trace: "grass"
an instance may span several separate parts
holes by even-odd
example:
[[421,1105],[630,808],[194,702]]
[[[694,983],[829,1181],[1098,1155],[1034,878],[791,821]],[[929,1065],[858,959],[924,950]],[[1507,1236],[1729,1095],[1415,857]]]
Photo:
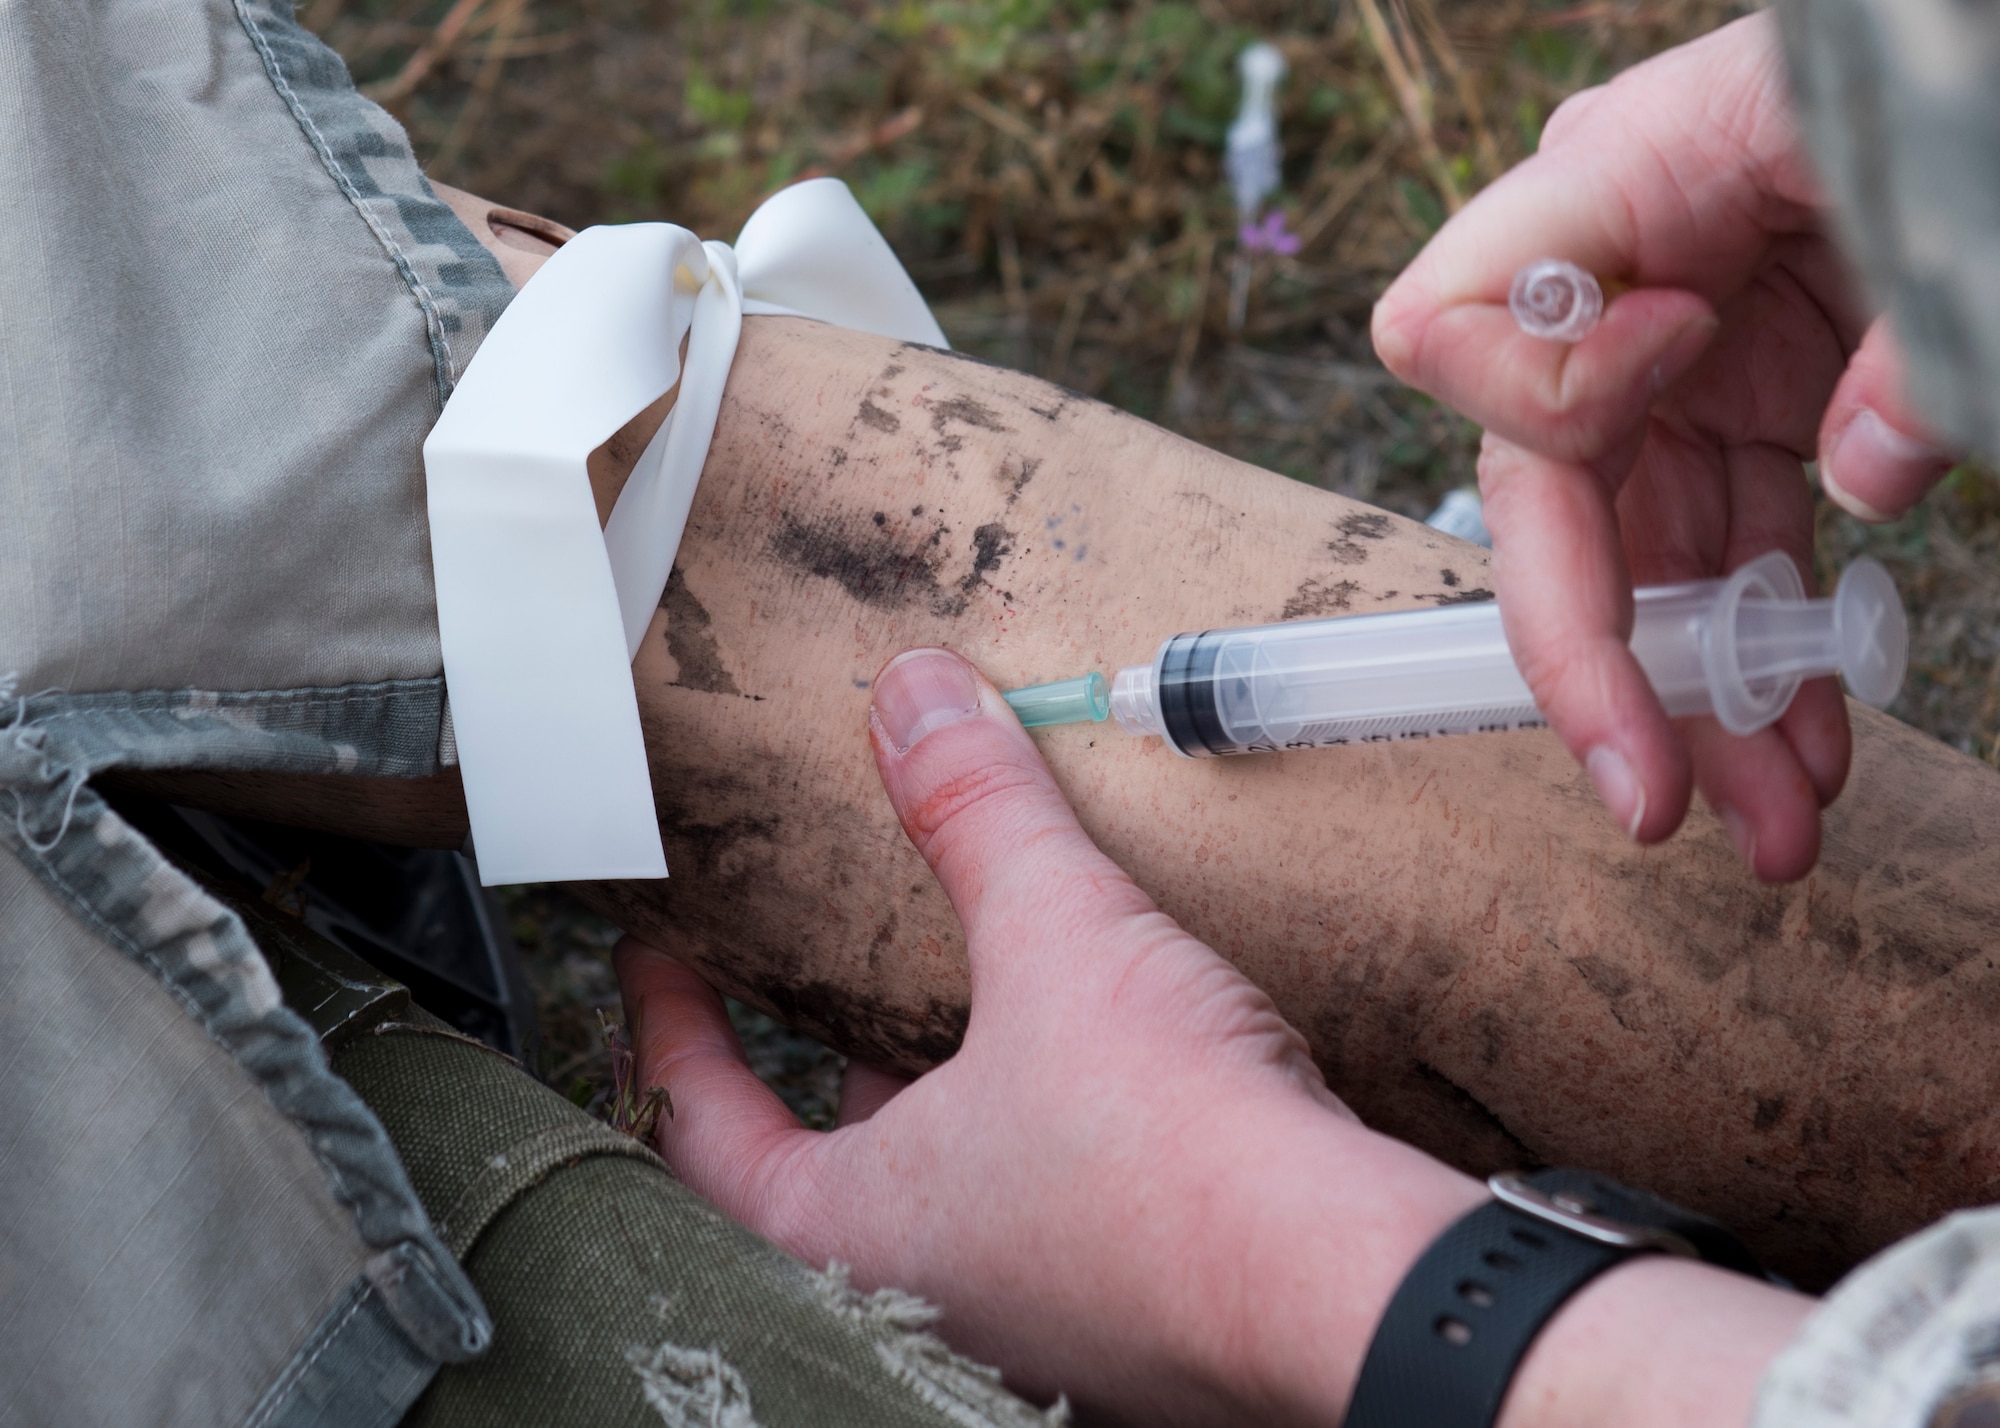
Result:
[[[840,0],[662,5],[625,0],[310,0],[303,16],[346,55],[358,79],[404,119],[429,170],[447,181],[572,223],[669,218],[706,235],[730,236],[767,193],[806,174],[842,176],[905,258],[955,345],[1073,386],[1271,469],[1420,515],[1469,474],[1474,431],[1423,399],[1378,379],[1365,333],[1373,297],[1467,195],[1533,148],[1546,115],[1569,93],[1744,8],[1722,0],[1554,5],[1517,0],[1136,0]],[[1254,263],[1242,330],[1227,322],[1237,220],[1221,175],[1221,143],[1238,101],[1235,55],[1257,37],[1284,51],[1282,208],[1302,250]]]
[[[405,121],[427,169],[442,180],[573,224],[669,218],[708,236],[731,236],[764,195],[805,175],[841,176],[899,250],[956,347],[1058,380],[1272,470],[1419,516],[1471,476],[1476,430],[1388,378],[1374,361],[1365,332],[1372,300],[1464,198],[1533,149],[1548,115],[1567,95],[1752,8],[1729,0],[790,0],[304,0],[302,17],[346,56],[358,80]],[[2000,486],[1968,467],[1904,522],[1866,529],[1822,501],[1817,529],[1823,577],[1865,552],[1889,565],[1913,606],[1913,675],[1893,712],[1963,750],[2000,763]],[[1282,95],[1283,209],[1300,251],[1254,260],[1242,327],[1229,322],[1236,219],[1221,173],[1221,142],[1238,100],[1234,56],[1253,38],[1277,44],[1291,67]],[[515,893],[516,925],[542,986],[551,1076],[599,1084],[607,1077],[593,1010],[616,1005],[605,957],[610,933],[550,890]],[[831,1057],[741,1012],[757,1056],[806,1115],[828,1115]]]

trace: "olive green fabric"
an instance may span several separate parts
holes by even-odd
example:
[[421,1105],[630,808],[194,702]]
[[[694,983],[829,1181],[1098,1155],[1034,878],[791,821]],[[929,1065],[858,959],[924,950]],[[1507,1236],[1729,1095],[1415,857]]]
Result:
[[405,1421],[419,1428],[583,1427],[682,1428],[943,1428],[1012,1428],[1061,1422],[1004,1393],[995,1374],[952,1356],[925,1328],[933,1316],[916,1301],[893,1291],[859,1295],[839,1272],[815,1273],[723,1216],[671,1178],[646,1148],[586,1115],[505,1060],[416,1012],[352,1038],[334,1053],[334,1064],[382,1119],[443,1238],[462,1259],[496,1323],[493,1347],[477,1362],[447,1367]]

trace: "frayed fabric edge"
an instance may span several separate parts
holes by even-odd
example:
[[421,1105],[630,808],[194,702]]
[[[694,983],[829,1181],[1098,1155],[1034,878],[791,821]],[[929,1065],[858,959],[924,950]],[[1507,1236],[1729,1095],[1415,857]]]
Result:
[[664,1342],[652,1347],[634,1346],[626,1350],[626,1361],[640,1380],[642,1396],[668,1428],[760,1428],[751,1403],[748,1386],[740,1372],[725,1359],[718,1348],[695,1349]]
[[810,1274],[815,1295],[828,1310],[866,1327],[874,1334],[877,1357],[891,1376],[959,1428],[1067,1428],[1072,1418],[1065,1398],[1045,1410],[1037,1409],[1004,1388],[1000,1372],[956,1353],[930,1330],[942,1317],[942,1311],[918,1297],[889,1286],[865,1294],[852,1286],[848,1266],[832,1261],[824,1272]]

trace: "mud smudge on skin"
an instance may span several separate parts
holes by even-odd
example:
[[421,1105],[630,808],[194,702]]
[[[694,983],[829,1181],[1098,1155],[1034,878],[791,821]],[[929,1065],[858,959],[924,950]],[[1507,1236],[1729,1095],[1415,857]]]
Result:
[[1455,589],[1461,584],[1461,579],[1456,571],[1447,568],[1440,571],[1440,577],[1443,583],[1449,588]]
[[1030,483],[1042,464],[1042,459],[1016,455],[1011,455],[1004,459],[997,474],[1001,485],[1007,492],[1006,503],[1010,508],[1017,503],[1023,490]]
[[933,430],[942,434],[948,423],[955,422],[992,432],[1007,432],[1011,430],[1001,422],[997,413],[971,397],[960,395],[941,402],[931,404],[929,408]]
[[938,438],[938,447],[951,454],[963,448],[965,437],[946,429],[954,423],[997,433],[1008,433],[1013,429],[1005,425],[991,408],[968,396],[961,395],[930,404],[931,425]]
[[1219,502],[1209,493],[1198,488],[1176,492],[1176,499],[1205,509],[1208,513],[1205,518],[1226,529],[1235,529],[1240,525],[1245,513],[1233,511]]
[[957,349],[936,347],[916,342],[903,342],[896,350],[895,356],[899,357],[907,353],[913,353],[923,357],[939,357],[996,371],[1019,374],[1017,370]]
[[979,526],[974,533],[974,561],[972,569],[960,583],[959,590],[968,597],[981,584],[988,573],[999,568],[1003,558],[1013,550],[1013,533],[996,522]]
[[882,954],[892,946],[898,920],[898,913],[892,908],[886,915],[870,943],[867,955],[868,965],[871,971],[879,971]]
[[869,527],[871,539],[848,534],[832,521],[809,524],[787,513],[769,542],[772,554],[789,566],[808,575],[833,580],[859,603],[890,610],[913,603],[934,603],[943,592],[937,577],[936,559],[929,544],[914,550],[901,547],[888,533]]
[[711,630],[712,618],[687,585],[682,571],[677,565],[673,567],[659,605],[667,614],[665,642],[679,669],[674,685],[699,692],[736,696],[742,693],[721,659],[719,648]]
[[1061,384],[1032,376],[1012,367],[959,350],[931,347],[920,343],[904,342],[896,350],[895,357],[941,358],[1004,374],[1036,389],[1037,395],[1033,400],[1024,395],[1018,398],[1027,411],[1047,422],[1053,423],[1078,410],[1097,409],[1107,412],[1119,412],[1118,408],[1097,398]]
[[1365,563],[1371,554],[1363,543],[1384,540],[1390,531],[1390,517],[1379,513],[1356,512],[1344,517],[1335,525],[1340,538],[1327,543],[1326,548],[1336,563],[1344,565],[1355,565]]
[[1325,580],[1315,576],[1302,583],[1284,605],[1278,618],[1290,620],[1347,611],[1351,606],[1353,596],[1360,592],[1361,587],[1352,580]]
[[864,398],[857,410],[856,417],[859,422],[885,434],[892,434],[900,431],[901,423],[900,418],[876,405],[872,398]]
[[835,519],[810,524],[788,513],[768,543],[771,553],[784,564],[804,574],[834,581],[856,601],[882,610],[924,605],[943,618],[963,615],[974,592],[1013,549],[1014,534],[998,523],[984,524],[973,533],[972,569],[949,590],[942,581],[944,525],[917,539],[888,521],[885,513],[873,513],[857,529]]
[[807,523],[788,513],[770,540],[771,554],[795,570],[833,582],[861,602],[885,611],[909,604],[932,604],[941,595],[935,558],[928,547],[905,551],[893,540],[857,538],[830,522]]
[[[721,817],[697,815],[692,809],[714,810],[721,803],[740,803],[748,790],[740,779],[721,774],[661,795],[656,799],[657,821],[671,852],[684,866],[692,861],[692,872],[706,878],[720,877],[723,858],[747,843],[764,844],[767,856],[782,827],[779,817],[756,812],[741,812]],[[730,881],[755,880],[759,870],[740,858]]]
[[1469,590],[1440,592],[1423,595],[1416,597],[1434,602],[1438,607],[1489,602],[1494,599],[1494,592],[1486,588],[1478,588]]

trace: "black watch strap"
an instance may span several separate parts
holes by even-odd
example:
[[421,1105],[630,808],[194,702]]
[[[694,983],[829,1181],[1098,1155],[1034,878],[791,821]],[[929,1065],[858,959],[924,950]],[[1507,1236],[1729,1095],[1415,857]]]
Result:
[[1515,1371],[1542,1326],[1571,1295],[1602,1272],[1641,1253],[1674,1252],[1761,1277],[1755,1258],[1727,1228],[1645,1192],[1583,1171],[1555,1169],[1524,1176],[1496,1174],[1489,1182],[1495,1198],[1461,1218],[1422,1254],[1394,1295],[1364,1361],[1343,1428],[1491,1428]]

